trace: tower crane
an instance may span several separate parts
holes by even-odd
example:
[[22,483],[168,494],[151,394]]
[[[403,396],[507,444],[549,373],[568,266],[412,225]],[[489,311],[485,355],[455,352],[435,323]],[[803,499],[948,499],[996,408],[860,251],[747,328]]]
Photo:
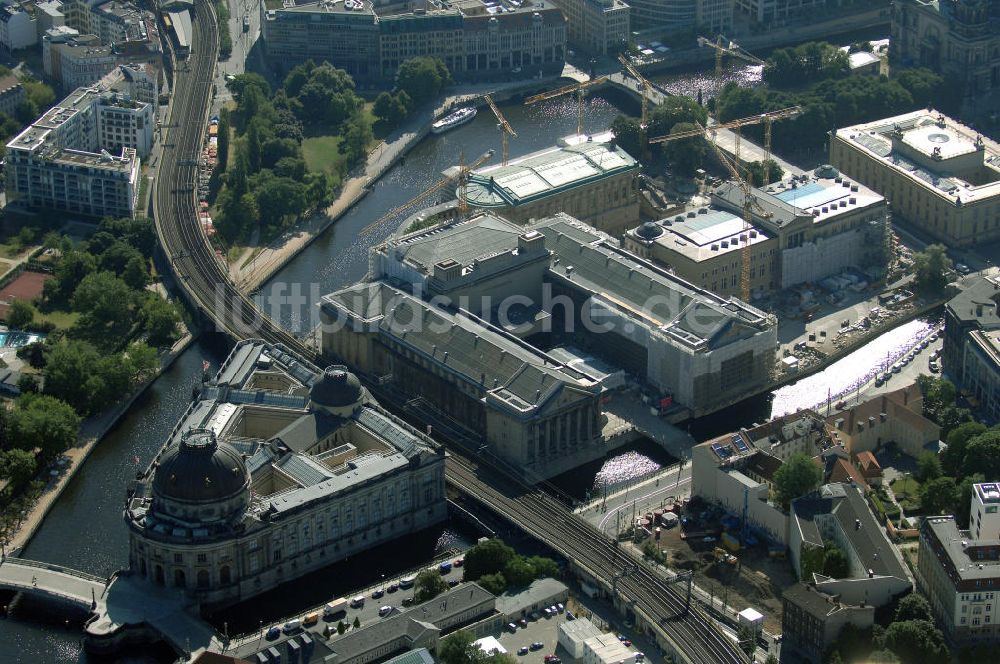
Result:
[[[740,164],[741,127],[761,124],[765,124],[764,158],[763,163],[765,179],[767,179],[767,165],[771,158],[771,126],[774,121],[792,118],[798,116],[801,112],[801,106],[792,106],[787,108],[709,126],[709,130],[714,138],[715,132],[721,129],[733,129],[736,138],[734,152],[735,163]],[[682,138],[687,138],[706,134],[704,129],[697,129],[649,139],[650,144],[661,143]],[[761,182],[761,187],[768,182]]]
[[636,69],[624,54],[619,54],[619,60],[626,72],[634,78],[635,78],[641,87],[641,127],[646,128],[648,121],[648,114],[649,94],[652,88],[652,84]]
[[508,162],[508,137],[516,137],[517,133],[511,126],[499,109],[490,95],[486,94],[484,97],[498,122],[498,128],[501,134],[502,159],[501,161],[502,165],[506,166]]
[[358,233],[359,237],[367,235],[388,220],[398,215],[403,211],[424,201],[435,193],[456,182],[459,182],[458,193],[458,210],[462,216],[468,211],[468,204],[466,194],[466,185],[469,173],[479,167],[494,156],[494,151],[490,150],[471,163],[466,166],[463,153],[458,169],[449,174],[406,202],[393,208],[379,218],[369,224]]
[[[721,128],[735,128],[794,116],[799,113],[799,107],[791,107],[779,111],[741,119],[719,125],[713,125],[706,129],[698,123],[697,129],[650,139],[651,143],[663,143],[698,136],[705,137],[721,162],[727,167],[733,180],[743,193],[742,215],[743,219],[743,230],[739,237],[741,248],[741,298],[748,303],[750,296],[751,262],[751,231],[753,211],[757,210],[765,219],[772,215],[757,202],[752,184],[742,175],[737,153],[732,159],[719,148],[715,140],[715,132]],[[768,115],[772,116],[769,120],[764,117]]]
[[717,101],[721,93],[722,81],[722,59],[724,55],[728,55],[738,57],[754,64],[765,65],[764,61],[744,50],[732,41],[726,39],[720,34],[715,42],[704,37],[698,37],[698,45],[704,47],[710,47],[715,49],[715,97]]
[[528,105],[555,98],[572,93],[576,93],[578,102],[577,117],[577,135],[583,135],[584,102],[585,94],[587,89],[601,84],[608,80],[608,76],[600,76],[600,77],[579,83],[566,86],[551,91],[540,93],[525,99],[524,103]]

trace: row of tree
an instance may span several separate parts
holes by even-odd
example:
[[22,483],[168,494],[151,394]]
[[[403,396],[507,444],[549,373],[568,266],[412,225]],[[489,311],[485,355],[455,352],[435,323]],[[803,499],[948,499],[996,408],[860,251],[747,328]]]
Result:
[[484,541],[471,548],[465,555],[463,578],[467,581],[477,581],[483,588],[496,595],[500,595],[509,588],[522,588],[538,578],[558,576],[559,570],[557,563],[552,559],[539,556],[525,557],[517,553],[501,540],[496,538]]
[[639,118],[620,115],[613,121],[611,127],[618,143],[625,151],[639,159],[650,159],[655,162],[666,162],[677,174],[692,175],[703,163],[707,147],[701,137],[680,139],[664,143],[650,144],[647,139],[693,130],[707,123],[707,110],[690,97],[676,94],[667,98],[649,114],[647,127],[643,129]]
[[404,61],[400,66],[396,75],[396,88],[391,92],[382,92],[376,97],[372,111],[383,129],[392,129],[408,115],[414,111],[437,98],[443,89],[453,81],[451,75],[442,59],[428,56],[422,56]]

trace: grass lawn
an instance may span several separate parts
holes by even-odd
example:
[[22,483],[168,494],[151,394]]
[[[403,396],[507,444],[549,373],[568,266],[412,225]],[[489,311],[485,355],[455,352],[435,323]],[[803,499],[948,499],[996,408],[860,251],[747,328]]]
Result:
[[302,153],[308,169],[314,172],[324,171],[338,178],[341,166],[346,160],[346,156],[340,151],[339,147],[342,140],[340,136],[318,135],[305,138],[302,143]]
[[35,315],[35,320],[50,322],[58,328],[56,329],[66,330],[73,326],[79,317],[79,313],[75,312],[56,310],[46,313],[36,310]]
[[920,506],[920,483],[912,477],[904,477],[898,479],[891,483],[891,487],[898,503],[908,512],[919,510]]

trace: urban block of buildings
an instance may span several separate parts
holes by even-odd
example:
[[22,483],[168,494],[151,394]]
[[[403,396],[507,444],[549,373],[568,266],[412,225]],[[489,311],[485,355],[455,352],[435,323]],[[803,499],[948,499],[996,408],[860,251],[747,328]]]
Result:
[[[913,580],[901,556],[868,506],[861,488],[851,483],[826,484],[812,494],[792,500],[790,526],[790,558],[793,568],[803,581],[783,594],[783,646],[818,664],[845,624],[849,622],[861,628],[871,627],[874,616],[870,608],[882,607],[914,589]],[[847,556],[850,570],[848,578],[835,579],[814,572],[811,578],[802,578],[802,559],[807,549],[822,548],[829,545],[835,546]]]
[[985,0],[941,0],[937,2],[927,2],[920,0],[901,0],[892,4],[890,55],[892,59],[906,65],[927,67],[964,84],[966,94],[973,95],[1000,91],[1000,32],[996,28],[998,18],[996,5]]
[[37,44],[37,30],[35,17],[18,3],[11,2],[0,5],[0,43],[7,51],[18,51]]
[[372,249],[368,281],[323,297],[323,355],[341,360],[402,394],[415,394],[484,439],[499,456],[544,478],[605,454],[600,396],[608,376],[554,357],[557,351],[571,356],[577,347],[628,373],[693,414],[705,414],[740,400],[767,385],[776,342],[775,319],[734,298],[726,299],[693,286],[621,249],[610,237],[566,215],[557,215],[525,228],[489,214],[421,231]]
[[940,427],[922,414],[923,399],[919,386],[914,383],[906,387],[878,395],[830,416],[826,420],[830,434],[834,443],[843,447],[853,458],[865,453],[879,452],[887,443],[894,443],[900,451],[914,458],[931,448],[935,451],[940,439]]
[[992,423],[1000,422],[1000,311],[1000,278],[994,275],[978,277],[966,288],[948,302],[945,308],[945,322],[942,351],[942,362],[949,377],[980,413]]
[[614,632],[602,632],[590,619],[580,617],[571,621],[560,622],[558,629],[558,642],[575,660],[587,664],[617,664],[628,661],[636,661],[636,652],[623,644]]
[[471,0],[411,9],[404,3],[351,0],[345,3],[326,0],[286,0],[281,8],[269,9],[261,3],[262,36],[268,58],[273,65],[287,69],[308,59],[318,62],[326,61],[346,71],[361,85],[392,83],[400,65],[410,57],[428,56],[441,58],[456,80],[538,76],[539,72],[550,75],[561,73],[566,55],[566,21],[558,7],[546,0],[514,4]]
[[764,295],[807,282],[811,282],[855,268],[877,277],[885,272],[888,208],[885,199],[866,187],[843,176],[834,167],[822,166],[812,176],[802,176],[753,191],[758,206],[753,215],[751,228],[744,229],[743,213],[744,193],[735,183],[725,183],[712,192],[712,205],[656,222],[648,222],[629,231],[625,239],[625,248],[668,267],[686,280],[723,295],[738,295],[741,291],[742,250],[750,243],[750,287],[753,295]]
[[[9,142],[6,151],[6,190],[8,203],[31,209],[59,210],[88,217],[135,217],[140,186],[140,162],[152,149],[156,110],[152,104],[135,100],[122,93],[99,87],[78,89],[48,111]],[[113,77],[107,80],[109,85],[117,84]],[[130,90],[129,85],[122,83],[121,89]]]
[[148,470],[129,489],[124,515],[129,531],[129,570],[148,583],[177,589],[202,605],[217,607],[237,603],[374,546],[432,526],[447,517],[443,448],[378,406],[355,376],[342,367],[318,368],[280,346],[246,340],[237,345],[213,379],[205,383]]
[[890,201],[894,216],[953,247],[989,242],[1000,238],[1000,145],[966,126],[933,110],[920,110],[905,114],[839,129],[832,133],[830,144],[830,162],[845,174],[863,183]]
[[937,622],[942,628],[948,640],[955,646],[971,646],[987,643],[996,643],[1000,637],[997,603],[1000,596],[1000,489],[996,483],[973,484],[970,529],[961,529],[953,516],[931,516],[923,520],[920,529],[917,575],[918,586],[928,599]]
[[26,99],[26,93],[18,78],[12,74],[0,78],[0,112],[12,117],[15,115],[18,105]]
[[639,221],[639,202],[637,180],[640,167],[637,161],[613,142],[613,135],[609,132],[576,144],[551,148],[526,155],[507,164],[484,167],[469,173],[465,187],[469,207],[491,211],[508,220],[521,224],[563,212],[613,236],[620,236],[628,228]]
[[566,17],[568,41],[575,47],[594,55],[612,55],[623,50],[628,45],[631,22],[631,9],[629,4],[620,0],[553,0]]

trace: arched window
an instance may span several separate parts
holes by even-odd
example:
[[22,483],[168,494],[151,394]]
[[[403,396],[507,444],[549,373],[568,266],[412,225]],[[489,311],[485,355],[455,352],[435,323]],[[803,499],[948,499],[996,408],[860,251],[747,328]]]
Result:
[[175,569],[174,576],[174,586],[180,588],[186,587],[186,577],[184,571],[181,569]]
[[203,569],[198,571],[197,576],[197,587],[202,589],[210,587],[209,586],[210,579],[208,571]]
[[227,585],[231,583],[231,575],[229,566],[223,566],[220,570],[220,583],[223,585]]
[[164,573],[163,569],[161,565],[156,565],[155,570],[155,582],[159,585],[165,585]]
[[140,560],[140,572],[143,577],[147,577],[147,564],[145,559]]

